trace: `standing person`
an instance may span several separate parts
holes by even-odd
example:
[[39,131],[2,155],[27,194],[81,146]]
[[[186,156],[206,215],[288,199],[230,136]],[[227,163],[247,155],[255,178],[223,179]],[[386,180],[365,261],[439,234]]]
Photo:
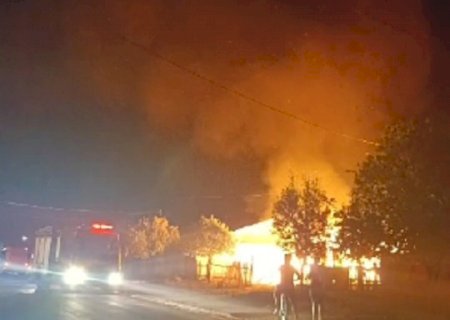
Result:
[[278,314],[280,307],[281,294],[284,294],[285,298],[287,298],[291,305],[294,310],[295,315],[297,311],[295,304],[295,295],[294,276],[296,275],[300,280],[300,274],[291,264],[292,254],[285,254],[284,259],[284,264],[280,268],[280,276],[281,280],[279,284],[275,287],[274,294],[274,301],[275,307],[274,314]]
[[322,271],[320,266],[316,265],[311,265],[310,277],[311,283],[309,293],[311,302],[312,312],[312,320],[321,320],[322,318],[323,305],[324,291],[324,285]]

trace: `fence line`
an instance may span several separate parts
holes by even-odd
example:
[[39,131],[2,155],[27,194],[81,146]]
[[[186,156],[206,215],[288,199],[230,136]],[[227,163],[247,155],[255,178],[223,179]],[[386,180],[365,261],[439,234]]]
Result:
[[[247,286],[252,284],[253,270],[252,264],[244,264],[237,262],[230,265],[210,264],[210,281],[216,282],[220,285],[225,286]],[[208,280],[208,262],[203,262],[197,261],[197,276],[199,280]]]

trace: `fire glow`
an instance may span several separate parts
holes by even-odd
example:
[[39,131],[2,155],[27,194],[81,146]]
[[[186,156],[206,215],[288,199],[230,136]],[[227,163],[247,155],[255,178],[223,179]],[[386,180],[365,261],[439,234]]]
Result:
[[[251,284],[274,285],[279,283],[279,267],[283,264],[284,258],[284,252],[282,248],[277,245],[277,237],[273,232],[273,221],[269,219],[234,231],[236,243],[233,253],[229,254],[224,253],[213,257],[212,275],[219,273],[221,268],[214,266],[224,266],[236,263],[247,266],[251,266],[252,269]],[[330,244],[324,262],[325,266],[331,268],[347,268],[350,283],[355,283],[360,278],[365,283],[380,283],[380,277],[377,270],[380,266],[380,260],[377,258],[362,258],[359,262],[346,257],[335,259],[333,252],[333,245]],[[304,283],[308,283],[309,273],[314,260],[308,257],[304,259],[293,257],[292,264],[302,275],[303,279],[298,279]],[[358,269],[363,271],[363,277],[358,277]]]

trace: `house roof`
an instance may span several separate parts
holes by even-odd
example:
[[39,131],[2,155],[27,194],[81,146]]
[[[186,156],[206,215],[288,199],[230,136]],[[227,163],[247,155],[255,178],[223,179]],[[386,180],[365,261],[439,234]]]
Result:
[[257,244],[276,244],[277,240],[277,236],[273,232],[273,219],[269,219],[260,222],[237,229],[234,232],[234,234],[238,243]]

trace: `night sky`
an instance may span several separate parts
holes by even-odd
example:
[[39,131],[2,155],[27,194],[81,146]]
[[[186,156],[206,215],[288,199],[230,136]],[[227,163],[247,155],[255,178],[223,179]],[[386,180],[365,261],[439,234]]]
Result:
[[[351,177],[348,173],[371,147],[306,126],[230,95],[154,57],[150,52],[156,52],[180,64],[267,103],[278,106],[331,130],[375,140],[389,120],[423,111],[448,85],[448,10],[437,1],[398,1],[398,5],[382,1],[322,1],[220,1],[122,1],[0,0],[0,202],[0,240],[10,242],[57,217],[61,221],[77,212],[10,206],[7,201],[51,207],[79,208],[126,217],[161,211],[177,223],[185,226],[202,214],[214,213],[235,227],[256,221],[267,212],[267,203],[292,171],[299,175],[311,172],[324,172],[324,186],[344,199]],[[149,53],[123,40],[122,36],[142,44]]]

